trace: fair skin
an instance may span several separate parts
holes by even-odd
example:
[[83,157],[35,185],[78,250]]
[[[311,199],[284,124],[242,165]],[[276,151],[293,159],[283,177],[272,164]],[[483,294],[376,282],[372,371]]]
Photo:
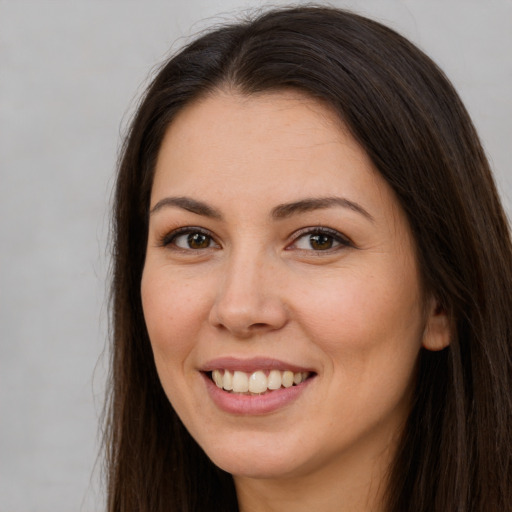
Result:
[[[416,361],[421,346],[435,350],[445,347],[449,336],[447,321],[432,299],[424,298],[409,225],[389,186],[377,173],[367,155],[327,107],[294,91],[245,96],[220,90],[184,108],[169,127],[159,152],[151,198],[148,244],[141,289],[144,312],[156,364],[164,390],[185,426],[215,464],[233,475],[241,512],[300,511],[381,511],[387,471],[409,409]],[[228,371],[266,382],[275,369],[284,382],[279,389],[254,392],[225,390]],[[297,385],[286,387],[284,373],[288,369],[299,376]],[[215,371],[220,384],[212,383]]]

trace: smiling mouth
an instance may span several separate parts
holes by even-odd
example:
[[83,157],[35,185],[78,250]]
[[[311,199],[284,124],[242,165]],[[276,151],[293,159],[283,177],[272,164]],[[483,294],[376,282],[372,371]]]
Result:
[[281,371],[276,369],[270,370],[260,370],[249,373],[242,371],[232,371],[220,369],[217,369],[207,373],[211,380],[215,383],[217,387],[234,394],[257,395],[266,394],[276,390],[296,386],[300,384],[315,375],[310,372],[294,372],[290,370]]

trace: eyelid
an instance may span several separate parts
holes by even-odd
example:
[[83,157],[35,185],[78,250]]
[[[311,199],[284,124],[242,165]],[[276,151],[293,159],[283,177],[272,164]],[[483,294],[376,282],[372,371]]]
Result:
[[305,236],[315,234],[322,234],[330,236],[341,245],[327,250],[302,249],[297,250],[310,251],[317,254],[333,252],[342,248],[351,247],[355,248],[355,245],[350,238],[337,230],[324,226],[309,226],[311,227],[302,228],[291,235],[292,240],[290,244],[287,245],[286,250],[290,250],[293,249],[293,245],[296,244],[299,239]]
[[[184,235],[194,233],[199,233],[209,237],[216,246],[220,248],[220,244],[217,241],[213,234],[208,230],[204,228],[197,226],[182,226],[184,227],[177,228],[165,233],[159,240],[159,245],[163,247],[168,247],[173,246],[173,249],[179,251],[190,251],[194,252],[201,251],[200,249],[186,249],[173,245],[173,241],[178,237]],[[211,249],[212,247],[207,248],[201,250],[204,250]]]

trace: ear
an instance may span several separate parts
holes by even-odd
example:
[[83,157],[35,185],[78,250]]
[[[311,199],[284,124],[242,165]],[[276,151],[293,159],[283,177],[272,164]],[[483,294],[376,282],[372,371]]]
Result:
[[425,349],[432,351],[439,351],[445,348],[450,344],[450,340],[452,336],[452,321],[448,314],[433,296],[432,298],[428,300],[427,311],[427,317],[423,337],[422,344]]

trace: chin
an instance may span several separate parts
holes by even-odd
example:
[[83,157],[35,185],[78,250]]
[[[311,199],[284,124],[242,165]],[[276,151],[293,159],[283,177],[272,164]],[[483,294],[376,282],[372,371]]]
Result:
[[258,456],[250,460],[240,460],[239,456],[237,461],[232,458],[220,457],[212,460],[216,466],[236,477],[240,477],[258,479],[273,479],[288,478],[293,476],[297,476],[301,473],[300,468],[287,461],[275,461],[261,460]]
[[241,436],[237,439],[232,439],[225,443],[220,442],[203,445],[203,450],[215,465],[234,476],[262,479],[273,479],[293,476],[302,473],[307,463],[307,455],[299,443],[293,444],[284,443],[277,440],[269,444],[268,436],[249,434],[250,440],[245,439]]

